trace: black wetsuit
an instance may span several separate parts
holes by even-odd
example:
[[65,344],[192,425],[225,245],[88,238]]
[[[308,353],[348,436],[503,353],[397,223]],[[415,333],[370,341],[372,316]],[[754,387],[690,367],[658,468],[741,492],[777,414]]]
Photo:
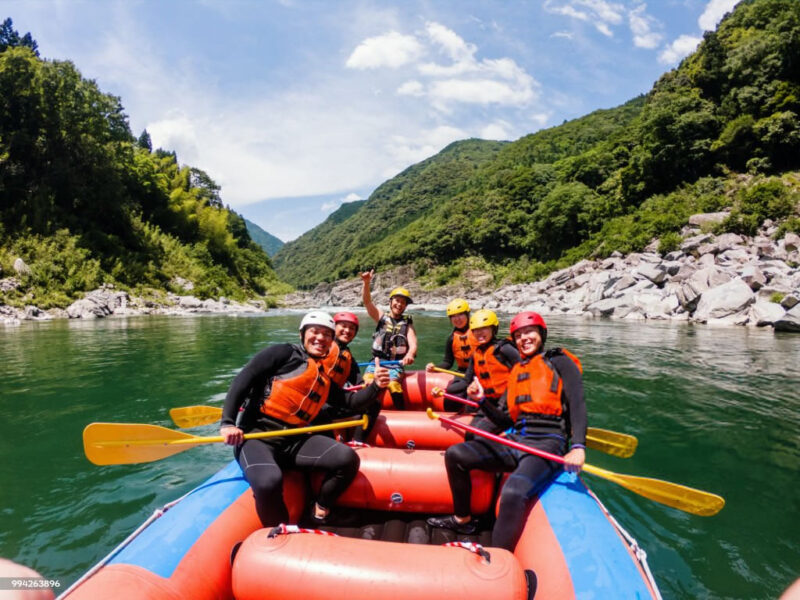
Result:
[[[561,468],[559,464],[487,439],[477,437],[471,440],[450,447],[445,454],[445,462],[454,503],[454,511],[457,516],[464,517],[470,515],[471,480],[469,470],[512,472],[502,489],[498,514],[492,534],[492,545],[513,551],[522,532],[526,511],[530,499],[542,491],[556,472]],[[514,423],[508,414],[505,393],[497,406],[487,401],[481,409],[502,431],[514,425],[516,432],[507,436],[510,439],[553,454],[564,455],[567,450],[567,440],[560,423],[554,421],[552,425],[540,424],[533,428],[526,425],[521,417]],[[566,355],[556,355],[550,361],[563,380],[562,396],[566,410],[565,419],[573,444],[585,445],[587,422],[582,376],[574,362]]]
[[[354,479],[359,467],[359,458],[352,449],[324,435],[307,434],[303,435],[250,440],[235,448],[235,456],[253,490],[258,516],[265,527],[288,521],[288,512],[282,496],[282,470],[286,468],[317,469],[326,472],[317,501],[322,508],[330,508],[335,500]],[[221,425],[238,425],[246,433],[279,430],[294,427],[263,413],[260,409],[267,389],[275,376],[291,372],[303,366],[309,357],[299,345],[279,344],[268,347],[255,355],[234,379],[228,391],[224,404]],[[374,383],[357,392],[345,392],[332,383],[327,402],[333,406],[357,411],[365,409],[377,399],[378,388]],[[245,408],[240,416],[239,409],[244,403]]]

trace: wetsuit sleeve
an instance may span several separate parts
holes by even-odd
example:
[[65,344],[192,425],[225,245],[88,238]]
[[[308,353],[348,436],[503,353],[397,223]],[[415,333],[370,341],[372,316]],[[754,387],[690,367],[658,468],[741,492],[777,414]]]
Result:
[[453,365],[455,358],[452,351],[453,338],[454,334],[451,332],[448,338],[446,343],[444,357],[442,361],[436,366],[441,369],[450,369]]
[[373,404],[376,400],[380,389],[374,381],[360,390],[353,392],[348,392],[343,390],[336,385],[332,385],[328,400],[329,403],[336,406],[341,406],[356,411],[361,411]]
[[498,349],[498,359],[505,363],[510,368],[520,361],[520,355],[515,345],[511,342],[505,342]]
[[568,407],[571,430],[571,439],[572,443],[585,445],[586,441],[587,421],[587,414],[582,376],[574,362],[567,355],[558,355],[551,358],[552,364],[557,370],[562,379],[563,385],[563,393]]
[[500,398],[497,405],[487,401],[482,404],[480,409],[493,423],[497,425],[503,430],[513,426],[514,422],[508,414],[506,407],[506,402],[507,394],[505,391]]
[[454,376],[452,381],[447,385],[446,392],[448,393],[466,398],[466,391],[469,384],[471,383],[475,376],[474,363],[474,358],[470,357],[467,369],[463,377]]
[[221,422],[221,426],[235,425],[239,410],[247,398],[256,387],[265,386],[269,377],[276,373],[281,366],[287,362],[292,355],[292,347],[288,344],[279,344],[268,347],[256,354],[235,377],[228,390],[223,407],[223,412]]

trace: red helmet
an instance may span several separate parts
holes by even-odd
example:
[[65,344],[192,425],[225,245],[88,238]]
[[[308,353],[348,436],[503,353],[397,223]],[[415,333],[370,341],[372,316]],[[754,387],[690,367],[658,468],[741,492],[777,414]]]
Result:
[[358,330],[359,325],[359,321],[356,315],[350,312],[339,312],[334,315],[333,318],[334,323],[344,322],[348,322],[353,323]]
[[531,326],[537,326],[541,328],[542,342],[545,343],[547,332],[547,326],[542,316],[535,312],[529,311],[523,311],[513,317],[510,323],[510,333],[513,337],[514,332],[524,327]]

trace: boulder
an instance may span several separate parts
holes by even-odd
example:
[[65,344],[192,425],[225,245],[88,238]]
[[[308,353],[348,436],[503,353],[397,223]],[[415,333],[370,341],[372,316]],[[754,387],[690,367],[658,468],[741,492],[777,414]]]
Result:
[[723,212],[702,213],[691,215],[688,220],[689,225],[700,227],[721,223],[730,213],[726,211],[721,211]]
[[788,232],[783,240],[783,246],[786,251],[789,252],[800,250],[800,236],[792,232]]
[[750,308],[750,323],[759,327],[772,325],[783,317],[786,312],[785,309],[778,304],[759,298]]
[[180,308],[187,309],[199,309],[203,307],[203,302],[197,298],[193,296],[179,296],[177,299],[177,303]]
[[679,284],[679,286],[676,291],[675,295],[681,307],[688,312],[693,312],[696,308],[702,295],[703,290],[699,290],[693,285],[691,281],[687,281]]
[[668,276],[666,270],[659,264],[652,264],[652,263],[642,261],[636,269],[637,273],[651,281],[657,285],[662,285]]
[[736,278],[722,285],[713,287],[702,294],[693,315],[694,321],[705,322],[711,319],[718,319],[728,317],[740,312],[755,302],[755,295],[747,283],[740,278]]
[[780,304],[784,309],[789,310],[793,309],[800,301],[796,295],[792,294],[788,294],[781,300]]
[[696,264],[700,268],[714,267],[716,264],[716,259],[714,253],[705,253],[701,255]]
[[797,305],[788,311],[778,320],[774,322],[774,327],[776,331],[800,332],[800,305]]
[[30,275],[31,271],[29,266],[20,258],[16,258],[13,264],[13,268],[16,273],[21,276],[25,276]]
[[621,298],[606,298],[593,303],[586,307],[586,310],[596,317],[613,317],[611,316],[621,317],[628,313],[632,308],[630,299],[626,296]]
[[695,266],[687,264],[682,264],[678,271],[671,277],[670,281],[675,282],[682,282],[686,280],[691,278],[694,273],[698,270]]
[[767,278],[757,266],[753,265],[745,265],[742,269],[740,275],[743,281],[749,285],[752,290],[757,291],[767,283]]

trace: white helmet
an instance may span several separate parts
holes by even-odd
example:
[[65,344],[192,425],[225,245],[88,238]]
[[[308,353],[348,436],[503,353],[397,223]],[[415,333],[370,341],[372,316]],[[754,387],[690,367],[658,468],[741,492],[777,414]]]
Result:
[[327,313],[323,311],[311,311],[305,315],[301,321],[299,329],[302,333],[307,326],[315,325],[328,328],[332,331],[335,331],[335,325],[332,317]]

